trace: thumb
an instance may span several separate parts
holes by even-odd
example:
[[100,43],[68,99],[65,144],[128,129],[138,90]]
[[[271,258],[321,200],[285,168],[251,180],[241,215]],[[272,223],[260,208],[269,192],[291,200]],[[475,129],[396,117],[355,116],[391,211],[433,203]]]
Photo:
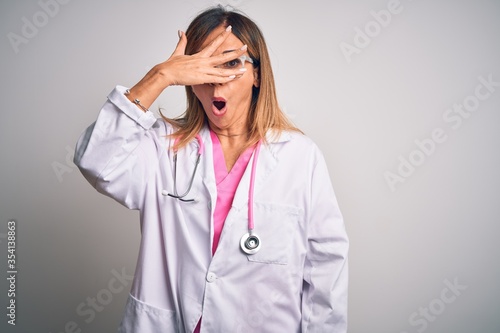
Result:
[[187,43],[187,39],[185,33],[180,30],[178,32],[179,36],[179,40],[175,49],[172,55],[173,56],[175,56],[184,55]]

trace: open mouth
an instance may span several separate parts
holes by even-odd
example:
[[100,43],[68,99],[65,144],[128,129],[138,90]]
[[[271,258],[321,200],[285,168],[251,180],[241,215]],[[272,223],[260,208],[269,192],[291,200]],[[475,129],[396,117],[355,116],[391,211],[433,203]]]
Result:
[[220,111],[221,110],[225,107],[226,103],[225,101],[213,101],[213,105]]

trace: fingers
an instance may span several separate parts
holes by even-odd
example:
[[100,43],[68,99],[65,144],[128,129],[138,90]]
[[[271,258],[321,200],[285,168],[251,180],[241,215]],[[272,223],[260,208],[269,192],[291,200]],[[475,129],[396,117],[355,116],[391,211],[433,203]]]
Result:
[[211,43],[198,53],[200,56],[209,57],[214,53],[217,49],[225,40],[231,33],[232,27],[229,25],[225,30],[214,39]]
[[228,69],[220,65],[237,58],[245,53],[248,50],[246,45],[240,48],[216,55],[213,54],[227,38],[231,32],[231,27],[229,26],[203,49],[199,52],[192,55],[185,55],[186,46],[188,41],[185,33],[179,30],[179,40],[174,51],[168,60],[158,65],[159,72],[164,74],[164,76],[169,78],[175,85],[194,85],[208,83],[226,83],[239,78],[245,73],[246,68]]
[[[207,46],[202,50],[193,55],[202,58],[211,58],[211,65],[219,65],[225,62],[236,58],[244,54],[247,50],[247,46],[245,44],[242,48],[228,52],[223,53],[217,56],[212,56],[217,49],[226,39],[231,33],[233,27],[229,26],[220,34]],[[185,51],[187,43],[187,38],[185,33],[179,30],[179,40],[175,49],[171,57],[176,56],[185,55]]]
[[184,55],[187,43],[187,38],[184,32],[183,32],[179,30],[178,32],[179,36],[179,40],[175,49],[173,53],[172,52],[172,56],[175,56]]
[[219,55],[210,57],[211,63],[214,66],[220,65],[226,62],[237,58],[244,54],[247,50],[247,45],[243,45],[241,48],[220,54]]
[[243,75],[247,70],[246,68],[230,69],[223,69],[214,67],[210,67],[205,70],[204,69],[204,74],[213,76],[222,77],[226,77],[234,75],[239,76],[239,75]]
[[246,69],[243,70],[239,69],[237,70],[222,70],[217,72],[211,73],[207,73],[206,78],[206,83],[226,83],[241,78],[244,74],[245,76]]
[[208,84],[224,84],[238,79],[242,76],[240,73],[239,75],[223,76],[208,76],[205,83]]

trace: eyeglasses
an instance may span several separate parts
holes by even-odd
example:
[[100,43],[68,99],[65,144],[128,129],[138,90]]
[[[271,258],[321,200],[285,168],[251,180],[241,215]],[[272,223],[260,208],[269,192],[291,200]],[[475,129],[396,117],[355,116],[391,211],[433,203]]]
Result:
[[252,64],[255,62],[249,57],[244,55],[239,57],[222,64],[214,67],[218,68],[229,69],[233,69],[244,68],[246,60],[248,62]]

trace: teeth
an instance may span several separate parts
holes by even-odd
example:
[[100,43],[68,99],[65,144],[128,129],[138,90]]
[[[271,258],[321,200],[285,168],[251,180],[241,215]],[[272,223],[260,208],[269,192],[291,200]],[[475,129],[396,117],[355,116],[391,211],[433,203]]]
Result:
[[222,101],[214,101],[213,103],[215,107],[219,110],[220,110],[225,107],[226,102]]

